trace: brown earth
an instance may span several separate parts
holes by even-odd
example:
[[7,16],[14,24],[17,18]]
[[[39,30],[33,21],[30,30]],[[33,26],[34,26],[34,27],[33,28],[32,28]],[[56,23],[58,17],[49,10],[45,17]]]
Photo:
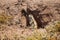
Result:
[[[4,12],[8,15],[14,16],[13,21],[12,19],[12,24],[15,25],[19,25],[21,27],[25,26],[24,27],[31,25],[28,23],[31,22],[27,19],[29,19],[29,15],[32,14],[34,18],[37,23],[38,28],[41,27],[42,27],[46,26],[49,22],[53,21],[60,20],[60,0],[0,0],[0,13]],[[10,25],[11,25],[11,24],[10,23]]]
[[[48,40],[60,40],[60,25],[58,22],[59,26],[54,24],[54,21],[60,21],[60,0],[0,0],[0,40],[27,40],[25,38],[32,35],[33,34],[38,34],[36,35],[35,35],[32,37],[31,37],[32,39],[33,40],[35,39],[33,38],[37,38],[35,36],[37,36],[38,38],[38,40],[41,36],[38,36],[41,34],[43,36],[41,37],[45,37],[46,38],[47,36]],[[30,25],[29,15],[31,15],[32,13],[33,17],[35,20],[33,20],[31,19],[33,22],[36,21],[36,24],[38,24],[34,26],[30,26],[34,24],[35,23],[31,24]],[[39,29],[27,28],[30,27],[34,27],[37,26],[37,28],[41,28]],[[40,27],[46,27],[44,29]],[[48,24],[52,24],[53,25],[48,25]],[[43,38],[41,39],[45,40]],[[57,30],[58,28],[58,32]]]

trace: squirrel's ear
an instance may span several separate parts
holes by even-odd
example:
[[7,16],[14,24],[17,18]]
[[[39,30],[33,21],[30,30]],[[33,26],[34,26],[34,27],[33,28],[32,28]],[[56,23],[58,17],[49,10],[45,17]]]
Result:
[[23,10],[21,10],[22,13],[26,13],[25,12],[24,8]]
[[27,13],[24,9],[21,11],[24,16],[28,15],[27,14]]

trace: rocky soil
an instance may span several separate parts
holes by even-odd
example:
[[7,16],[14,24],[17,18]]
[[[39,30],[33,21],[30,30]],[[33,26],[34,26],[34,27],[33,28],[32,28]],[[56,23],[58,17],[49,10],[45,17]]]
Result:
[[2,1],[4,0],[0,0],[0,15],[1,13],[6,14],[10,16],[13,16],[13,19],[11,23],[14,25],[17,25],[27,27],[25,26],[29,25],[29,21],[30,22],[28,19],[29,19],[29,15],[32,14],[37,24],[37,27],[42,27],[46,26],[49,22],[53,21],[60,20],[60,1],[58,0],[6,0]]
[[[15,40],[15,39],[13,39],[13,36],[14,38],[17,36],[20,37],[20,36],[24,36],[23,39],[19,39],[19,40],[24,40],[25,37],[27,37],[27,35],[30,35],[33,34],[33,32],[37,30],[38,32],[41,32],[41,35],[42,33],[48,33],[49,34],[46,30],[45,28],[46,28],[46,26],[48,26],[49,25],[49,22],[51,25],[52,23],[54,23],[54,21],[60,21],[60,0],[0,0],[0,34],[1,36],[0,37],[3,40],[5,35],[6,36],[6,38],[8,37],[8,38],[12,38],[11,40]],[[59,38],[60,38],[60,36],[56,38],[58,38],[57,40],[60,40]],[[55,40],[55,38],[52,37],[53,38],[53,40]],[[40,28],[40,29],[36,29],[36,28]],[[60,35],[60,32],[58,33]],[[9,40],[9,39],[6,39],[6,40]],[[32,39],[32,40],[35,40],[35,39]],[[50,23],[51,21],[52,23]],[[41,28],[43,28],[42,30]],[[6,36],[8,34],[8,36]],[[18,40],[18,38],[16,40]],[[19,35],[21,35],[19,36]],[[54,25],[54,24],[53,24]],[[60,24],[59,24],[60,25]],[[47,28],[48,28],[48,27]],[[52,28],[53,29],[53,28]],[[43,32],[42,32],[43,31]],[[23,34],[23,35],[22,34]],[[55,37],[55,36],[54,36]],[[30,39],[29,39],[30,40]],[[50,39],[49,40],[50,40]],[[52,40],[52,39],[51,40]]]

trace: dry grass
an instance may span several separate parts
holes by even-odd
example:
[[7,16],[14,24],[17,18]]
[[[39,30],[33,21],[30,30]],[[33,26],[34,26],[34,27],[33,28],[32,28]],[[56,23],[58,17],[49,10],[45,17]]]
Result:
[[[60,34],[60,22],[58,21],[54,22],[56,23],[49,24],[49,25],[45,27],[46,28],[41,30],[40,28],[39,32],[37,29],[36,32],[35,31],[33,35],[28,37],[27,40],[58,40],[58,33],[60,36],[59,32]],[[53,24],[54,24],[54,25],[53,26]],[[60,39],[60,38],[59,37],[59,39]]]
[[1,13],[0,14],[0,24],[5,24],[12,19],[13,19],[13,17],[8,15],[4,12],[3,12]]
[[47,26],[43,29],[39,28],[41,29],[36,29],[30,30],[32,29],[27,29],[15,28],[5,25],[0,25],[0,40],[60,40],[60,22],[54,22],[54,26],[53,24],[51,24]]

